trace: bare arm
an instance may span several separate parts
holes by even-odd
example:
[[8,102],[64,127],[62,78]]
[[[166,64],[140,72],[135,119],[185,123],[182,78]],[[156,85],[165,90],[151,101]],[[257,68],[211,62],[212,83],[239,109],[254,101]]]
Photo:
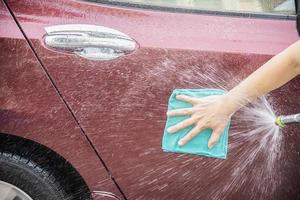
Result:
[[238,85],[230,91],[228,93],[226,98],[231,101],[231,108],[230,112],[234,112],[247,103],[252,101],[258,97],[271,91],[281,86],[289,81],[299,74],[300,74],[300,40],[286,49],[282,52],[275,56],[262,66],[254,72]]
[[181,95],[176,96],[177,100],[185,101],[192,104],[192,108],[181,109],[170,111],[166,114],[170,116],[183,115],[190,115],[190,118],[173,126],[168,129],[168,133],[174,133],[182,129],[191,125],[195,127],[178,142],[179,146],[185,144],[201,132],[204,128],[212,128],[213,132],[207,146],[211,148],[217,143],[231,115],[232,114],[248,103],[254,100],[258,97],[275,89],[281,86],[289,81],[299,74],[300,74],[300,41],[298,41],[271,59],[226,94],[219,96],[211,96],[204,98],[197,98]]

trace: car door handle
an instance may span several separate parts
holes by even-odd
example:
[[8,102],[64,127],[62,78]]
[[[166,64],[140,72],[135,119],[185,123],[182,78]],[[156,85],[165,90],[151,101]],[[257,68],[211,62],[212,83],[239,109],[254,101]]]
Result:
[[73,53],[90,60],[111,60],[130,53],[134,51],[138,46],[135,40],[131,39],[130,37],[123,33],[119,31],[109,28],[101,26],[81,24],[67,24],[65,25],[59,25],[47,27],[45,28],[46,32],[44,39],[45,45],[50,48],[59,51]]

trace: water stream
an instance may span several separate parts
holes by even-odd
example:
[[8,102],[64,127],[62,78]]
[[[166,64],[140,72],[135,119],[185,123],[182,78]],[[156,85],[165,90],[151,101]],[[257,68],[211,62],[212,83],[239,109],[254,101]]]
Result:
[[[280,171],[277,164],[283,154],[281,129],[275,123],[276,114],[272,106],[272,98],[269,96],[264,96],[244,107],[233,116],[229,133],[229,154],[228,161],[221,164],[219,161],[209,162],[210,171],[215,174],[209,176],[212,184],[215,177],[215,190],[207,190],[211,193],[202,197],[211,197],[211,199],[221,199],[243,189],[248,192],[247,196],[253,199],[263,199],[272,196],[272,194],[280,184]],[[195,88],[219,88],[228,90],[243,80],[240,77],[233,74],[225,68],[217,66],[212,62],[202,67],[196,66],[190,66],[181,71],[177,78],[183,83]],[[174,64],[169,59],[162,63],[163,67],[159,69],[159,73],[169,72],[175,70]],[[227,177],[224,182],[218,183],[218,176]],[[252,194],[249,194],[251,190]]]

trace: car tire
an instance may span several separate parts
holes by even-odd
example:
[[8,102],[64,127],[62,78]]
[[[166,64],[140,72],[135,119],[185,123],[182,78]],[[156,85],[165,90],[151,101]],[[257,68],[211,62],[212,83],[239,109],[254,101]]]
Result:
[[[26,193],[31,199],[36,200],[66,200],[71,198],[67,196],[63,188],[55,178],[51,174],[51,170],[42,168],[29,159],[23,157],[12,153],[0,152],[0,181],[10,184],[14,186],[18,189]],[[16,199],[20,199],[18,196]]]

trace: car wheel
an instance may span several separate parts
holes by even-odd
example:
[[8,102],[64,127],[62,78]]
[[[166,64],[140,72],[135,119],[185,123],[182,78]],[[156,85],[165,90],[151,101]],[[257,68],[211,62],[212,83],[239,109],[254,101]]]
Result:
[[47,169],[43,169],[30,160],[26,159],[21,156],[8,153],[0,152],[0,199],[3,200],[64,200],[69,199],[61,186],[55,179],[51,174],[51,172]]

